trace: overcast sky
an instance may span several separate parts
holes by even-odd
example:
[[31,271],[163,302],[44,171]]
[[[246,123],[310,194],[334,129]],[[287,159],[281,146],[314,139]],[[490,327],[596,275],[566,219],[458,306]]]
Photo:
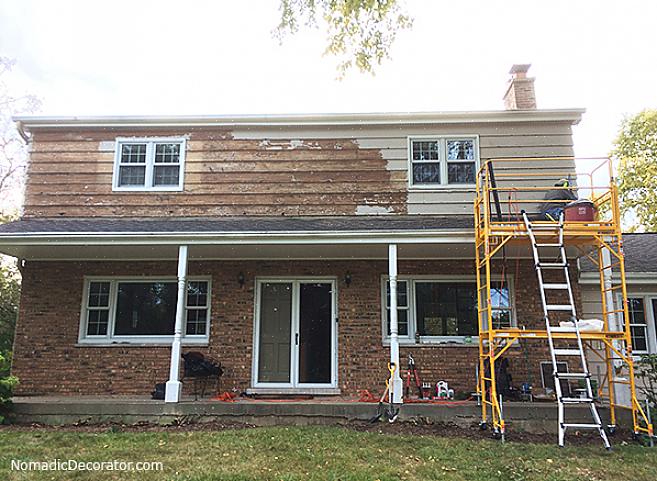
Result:
[[303,31],[280,46],[270,33],[278,21],[278,0],[226,1],[60,1],[0,0],[0,54],[17,59],[14,86],[42,97],[44,115],[293,113],[318,112],[486,110],[503,108],[502,97],[511,64],[532,62],[539,108],[585,107],[587,112],[575,135],[577,156],[606,155],[622,117],[648,107],[657,108],[657,1],[515,1],[473,0],[407,1],[408,11],[415,20],[412,30],[402,32],[392,51],[392,59],[377,69],[376,76],[351,72],[344,81],[336,81],[335,59],[321,56],[326,42],[321,31]]

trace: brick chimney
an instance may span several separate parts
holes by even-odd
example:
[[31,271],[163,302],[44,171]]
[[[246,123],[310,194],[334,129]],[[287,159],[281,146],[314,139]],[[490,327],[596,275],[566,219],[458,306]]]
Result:
[[537,108],[534,86],[534,82],[535,78],[527,78],[527,72],[532,64],[514,64],[509,72],[511,75],[506,92],[504,96],[504,104],[506,110],[529,110]]

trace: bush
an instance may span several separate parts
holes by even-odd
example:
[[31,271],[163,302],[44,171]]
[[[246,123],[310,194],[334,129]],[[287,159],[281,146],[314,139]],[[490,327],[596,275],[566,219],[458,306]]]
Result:
[[18,380],[16,377],[9,374],[10,361],[9,356],[6,356],[0,353],[0,424],[5,420],[3,415],[6,411],[9,405],[13,388],[18,384]]
[[654,355],[643,355],[640,360],[636,364],[636,376],[642,385],[640,389],[645,395],[647,400],[649,401],[653,409],[657,409],[657,355],[653,354]]

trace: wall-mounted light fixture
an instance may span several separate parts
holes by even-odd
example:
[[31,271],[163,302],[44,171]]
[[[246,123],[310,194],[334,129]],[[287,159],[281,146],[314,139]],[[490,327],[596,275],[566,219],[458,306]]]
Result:
[[243,287],[245,283],[245,276],[243,272],[239,272],[238,277],[238,282],[241,288],[242,287]]
[[347,271],[344,278],[344,281],[347,287],[349,287],[352,282],[352,276],[350,272],[348,271]]

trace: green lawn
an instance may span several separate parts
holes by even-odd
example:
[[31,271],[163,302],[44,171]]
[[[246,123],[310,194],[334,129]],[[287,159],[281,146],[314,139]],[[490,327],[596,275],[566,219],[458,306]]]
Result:
[[[608,453],[599,445],[569,447],[561,449],[553,445],[510,443],[502,444],[492,440],[473,440],[426,436],[395,435],[356,431],[338,427],[274,427],[217,431],[175,432],[85,432],[42,430],[0,430],[0,480],[42,479],[47,480],[113,480],[117,479],[162,480],[236,480],[259,479],[284,480],[483,480],[487,481],[500,480],[619,480],[636,481],[657,479],[657,450],[630,444],[615,446],[614,451]],[[19,472],[10,470],[10,459],[29,461],[47,461],[55,458],[88,461],[160,461],[164,463],[164,472]]]

